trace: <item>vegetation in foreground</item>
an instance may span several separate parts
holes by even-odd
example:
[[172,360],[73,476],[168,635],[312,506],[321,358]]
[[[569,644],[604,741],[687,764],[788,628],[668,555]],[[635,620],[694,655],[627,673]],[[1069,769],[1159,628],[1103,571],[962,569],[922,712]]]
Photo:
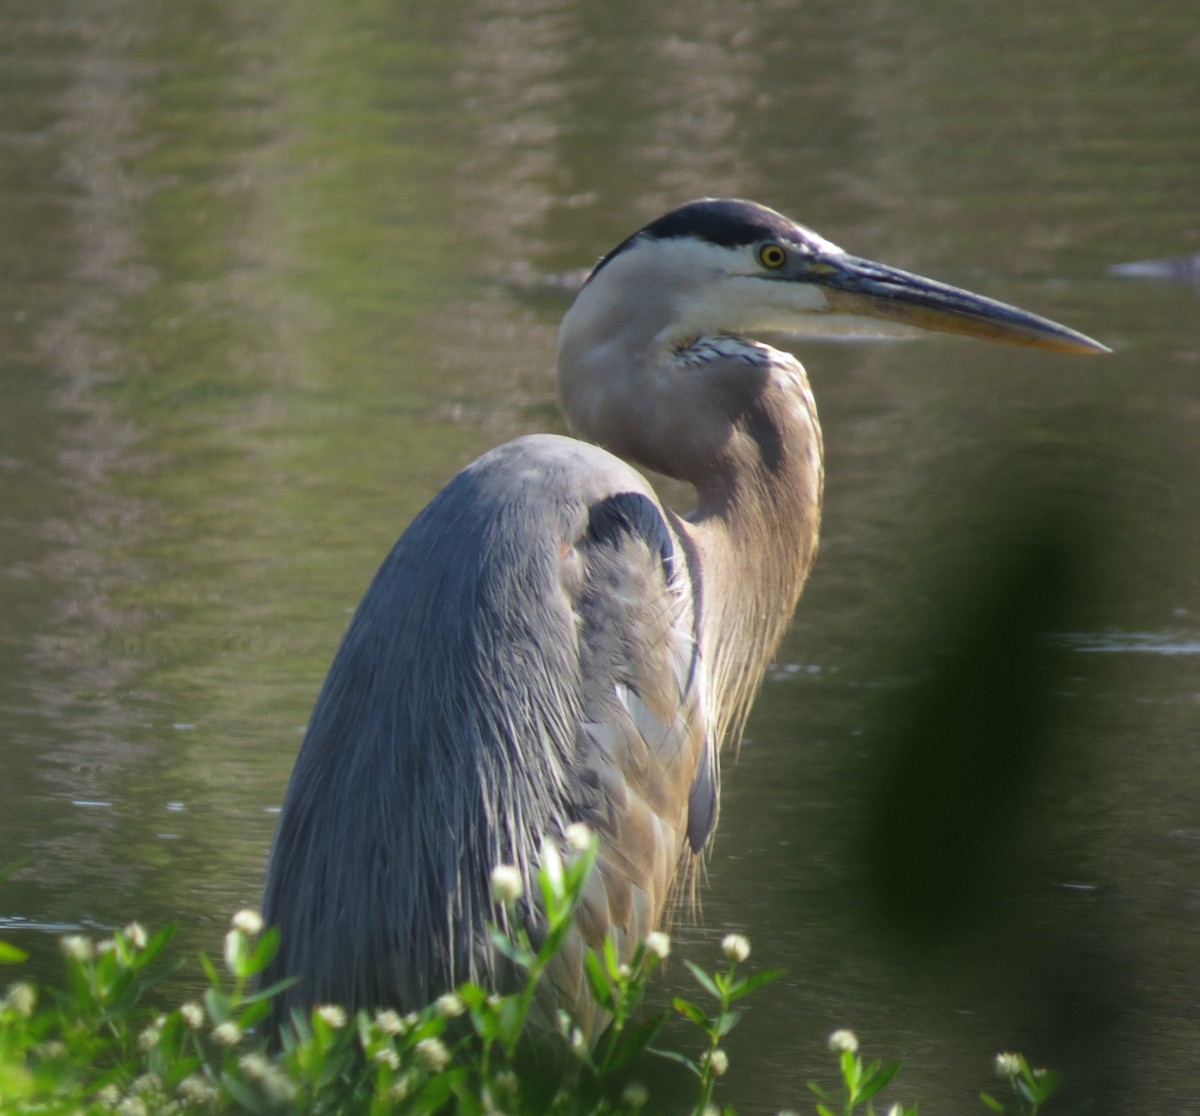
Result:
[[[567,862],[547,844],[538,880],[547,924],[546,937],[536,949],[522,932],[508,938],[493,930],[494,944],[527,974],[520,990],[501,997],[469,982],[412,1015],[388,1011],[352,1016],[336,1004],[317,1006],[275,1052],[257,1031],[281,986],[257,989],[255,979],[273,956],[279,938],[252,910],[235,913],[224,943],[223,968],[202,956],[208,986],[201,998],[164,1011],[151,1005],[153,988],[173,967],[166,959],[170,928],[151,936],[135,922],[100,942],[78,935],[63,938],[64,987],[39,989],[26,981],[11,983],[0,1002],[0,1111],[7,1113],[117,1113],[127,1116],[175,1113],[434,1113],[600,1116],[658,1111],[660,1107],[635,1075],[647,1056],[659,1056],[684,1066],[695,1083],[692,1098],[671,1097],[669,1110],[691,1109],[697,1116],[732,1116],[732,1109],[718,1107],[715,1091],[730,1062],[721,1042],[740,1019],[739,1001],[778,975],[775,971],[746,972],[750,943],[737,933],[724,937],[722,966],[711,972],[684,962],[699,988],[698,1002],[676,996],[669,1012],[650,1013],[642,1006],[646,981],[670,951],[666,934],[650,934],[627,965],[619,961],[611,944],[587,960],[587,976],[593,992],[614,1020],[594,1049],[564,1015],[557,1036],[530,1039],[528,1025],[540,974],[562,945],[597,852],[595,838],[576,827]],[[829,1038],[840,1081],[832,1088],[810,1083],[820,1116],[872,1114],[900,1065],[863,1061],[854,1033],[839,1029]],[[993,1113],[1041,1114],[1061,1084],[1058,1074],[1032,1068],[1021,1054],[1003,1053],[994,1064],[1012,1094],[1007,1104],[984,1092],[980,1100]],[[661,1029],[672,1013],[690,1021],[699,1037],[698,1053],[658,1047]],[[513,904],[521,897],[517,874],[499,867],[492,879],[497,901]],[[0,941],[0,963],[20,964],[24,952]],[[918,1106],[892,1103],[886,1116],[916,1115]]]

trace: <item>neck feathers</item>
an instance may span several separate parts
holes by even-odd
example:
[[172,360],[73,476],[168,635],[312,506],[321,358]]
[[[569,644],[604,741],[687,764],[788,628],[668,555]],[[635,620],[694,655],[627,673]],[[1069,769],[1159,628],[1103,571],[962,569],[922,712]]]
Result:
[[713,469],[697,482],[700,503],[690,517],[704,572],[703,640],[712,686],[712,706],[720,739],[738,739],[768,664],[786,630],[817,551],[823,484],[822,434],[805,372],[793,356],[756,344],[761,377],[743,376],[739,401],[729,434]]

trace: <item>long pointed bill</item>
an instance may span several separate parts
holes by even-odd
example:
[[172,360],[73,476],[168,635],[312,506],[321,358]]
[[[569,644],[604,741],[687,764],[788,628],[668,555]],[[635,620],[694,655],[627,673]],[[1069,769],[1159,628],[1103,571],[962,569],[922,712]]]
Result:
[[1077,331],[1022,309],[896,268],[844,254],[822,255],[810,259],[802,279],[819,286],[826,298],[828,313],[887,320],[913,327],[1065,352],[1093,354],[1111,352],[1106,346]]

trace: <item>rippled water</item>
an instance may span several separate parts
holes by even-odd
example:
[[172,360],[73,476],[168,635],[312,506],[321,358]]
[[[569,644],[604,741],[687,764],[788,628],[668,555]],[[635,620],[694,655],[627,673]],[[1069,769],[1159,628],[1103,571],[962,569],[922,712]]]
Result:
[[0,892],[0,930],[46,959],[63,929],[176,920],[186,949],[216,948],[226,912],[256,900],[275,813],[316,688],[359,594],[397,533],[458,466],[515,433],[562,429],[552,398],[553,334],[577,271],[660,210],[696,194],[743,194],[777,206],[854,251],[967,285],[1065,321],[1112,344],[1114,356],[1090,361],[951,340],[803,347],[825,424],[829,474],[822,555],[726,784],[701,926],[682,931],[690,956],[707,961],[726,928],[748,932],[761,962],[788,968],[732,1036],[727,1098],[745,1112],[801,1107],[829,1029],[853,1025],[873,1052],[905,1059],[906,1098],[933,1114],[972,1108],[997,1046],[1067,1068],[1110,1111],[1187,1111],[1194,1103],[1197,871],[1200,866],[1200,318],[1197,288],[1177,268],[1123,275],[1114,264],[1191,257],[1200,247],[1200,27],[1189,2],[1003,5],[685,4],[276,2],[176,4],[7,1],[0,13],[0,727],[0,862],[23,862]]

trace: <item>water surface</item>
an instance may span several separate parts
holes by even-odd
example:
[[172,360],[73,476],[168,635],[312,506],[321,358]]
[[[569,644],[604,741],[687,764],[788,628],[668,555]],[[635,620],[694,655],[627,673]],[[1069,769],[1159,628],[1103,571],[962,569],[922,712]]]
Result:
[[48,964],[57,931],[175,920],[185,950],[216,949],[227,911],[256,902],[276,811],[312,700],[352,608],[395,535],[457,468],[496,443],[528,430],[560,430],[552,383],[554,328],[570,297],[559,282],[666,207],[700,194],[742,194],[777,206],[850,249],[1028,306],[1106,340],[1115,355],[1092,361],[942,338],[890,345],[804,345],[827,436],[828,478],[821,558],[726,781],[701,924],[681,932],[689,955],[708,962],[727,928],[747,932],[762,963],[788,969],[731,1037],[727,1099],[746,1113],[802,1106],[830,1029],[854,1026],[871,1052],[905,1059],[903,1098],[934,1114],[969,1109],[1000,1046],[1067,1069],[1110,1111],[1188,1111],[1193,1102],[1200,795],[1200,334],[1195,285],[1113,275],[1112,264],[1200,251],[1200,24],[1183,0],[976,6],[859,4],[411,2],[197,4],[8,0],[0,20],[0,742],[0,860],[24,865],[0,890],[0,928]]

